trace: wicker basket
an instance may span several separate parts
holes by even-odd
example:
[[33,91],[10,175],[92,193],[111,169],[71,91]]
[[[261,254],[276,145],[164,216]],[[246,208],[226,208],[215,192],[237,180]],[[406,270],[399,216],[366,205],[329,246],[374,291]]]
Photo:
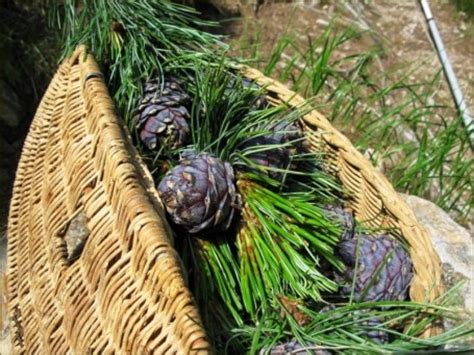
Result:
[[[40,104],[26,140],[19,165],[10,209],[8,257],[9,309],[14,351],[42,354],[87,353],[207,353],[209,348],[199,315],[185,282],[177,254],[173,247],[167,223],[150,175],[134,148],[124,125],[115,112],[102,76],[94,59],[81,47],[59,69]],[[316,133],[308,136],[314,148],[328,153],[327,165],[340,179],[352,196],[350,203],[358,218],[376,226],[397,227],[410,245],[416,274],[410,292],[412,300],[433,300],[441,291],[440,263],[425,232],[416,220],[413,213],[399,197],[385,178],[375,171],[368,161],[320,114],[314,111],[303,118],[305,128]],[[85,215],[89,234],[85,247],[79,259],[71,263],[67,261],[64,235],[70,223],[80,213]],[[253,69],[243,68],[244,74],[266,86],[274,98],[294,106],[303,102],[302,98]]]

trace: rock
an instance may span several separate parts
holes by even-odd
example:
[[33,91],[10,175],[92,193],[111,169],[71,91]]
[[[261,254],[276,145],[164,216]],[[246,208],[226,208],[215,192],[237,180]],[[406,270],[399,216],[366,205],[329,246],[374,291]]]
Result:
[[77,259],[80,255],[90,232],[87,226],[87,218],[84,212],[82,211],[75,215],[71,220],[66,231],[64,238],[66,244],[67,254],[67,259],[70,261]]
[[467,229],[459,225],[444,211],[433,203],[418,197],[402,194],[402,198],[407,202],[414,212],[418,220],[425,228],[430,236],[436,251],[440,258],[442,263],[443,277],[445,284],[448,289],[461,281],[465,282],[459,293],[459,306],[462,306],[471,316],[474,315],[474,251],[473,244],[474,240]]

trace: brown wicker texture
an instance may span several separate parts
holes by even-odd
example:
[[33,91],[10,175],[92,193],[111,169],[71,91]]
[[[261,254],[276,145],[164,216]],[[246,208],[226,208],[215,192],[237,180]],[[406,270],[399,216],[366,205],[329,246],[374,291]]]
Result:
[[[17,352],[61,354],[70,350],[76,352],[171,353],[208,352],[208,346],[198,313],[183,279],[178,258],[170,240],[168,227],[150,175],[132,145],[123,123],[117,118],[102,77],[94,60],[81,48],[59,68],[39,107],[26,140],[17,174],[9,218],[9,312],[13,329],[14,348]],[[410,245],[416,275],[410,292],[412,300],[431,301],[442,292],[440,263],[428,237],[410,209],[400,198],[385,178],[318,112],[313,111],[302,118],[313,149],[326,152],[327,167],[338,176],[351,195],[349,203],[358,218],[371,225],[396,227]],[[90,234],[80,258],[71,264],[66,259],[64,236],[70,223],[79,213],[85,213]],[[301,97],[254,69],[243,67],[244,75],[267,87],[274,99],[296,107],[304,101]]]
[[[60,67],[40,104],[25,143],[17,173],[9,219],[8,254],[9,312],[12,328],[12,339],[15,352],[36,354],[95,353],[207,353],[208,346],[198,313],[185,283],[177,254],[173,248],[150,175],[140,162],[123,125],[117,116],[96,62],[81,48]],[[63,237],[71,220],[80,213],[85,214],[90,234],[80,258],[70,264],[66,259],[66,249]]]

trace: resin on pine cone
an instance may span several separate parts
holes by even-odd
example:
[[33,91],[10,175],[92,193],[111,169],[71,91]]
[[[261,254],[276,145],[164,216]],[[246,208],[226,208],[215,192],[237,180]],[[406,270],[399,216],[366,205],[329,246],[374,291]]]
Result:
[[190,116],[186,107],[189,101],[189,97],[182,88],[180,82],[172,76],[164,80],[163,87],[158,79],[154,79],[145,83],[144,88],[144,95],[138,108],[138,127],[140,139],[148,148],[152,150],[157,149],[159,145],[168,145],[173,148],[177,148],[183,146],[187,141],[190,129],[188,123]]
[[182,227],[192,234],[203,230],[217,227],[222,230],[227,229],[231,223],[237,198],[234,180],[234,174],[231,165],[207,153],[203,153],[192,157],[188,155],[186,159],[181,161],[179,165],[170,170],[160,183],[158,187],[159,194],[172,221],[177,225]]
[[[355,272],[356,277],[354,291],[354,299],[357,301],[375,301],[406,300],[408,291],[413,276],[411,259],[398,240],[388,235],[381,235],[376,237],[372,237],[367,235],[359,235],[361,236],[348,240],[342,241],[338,247],[338,251],[347,267],[344,277],[348,284],[352,284],[353,277]],[[349,286],[345,288],[346,293],[351,291]],[[355,264],[358,257],[357,270],[354,270],[356,266]],[[359,251],[357,255],[357,247]]]

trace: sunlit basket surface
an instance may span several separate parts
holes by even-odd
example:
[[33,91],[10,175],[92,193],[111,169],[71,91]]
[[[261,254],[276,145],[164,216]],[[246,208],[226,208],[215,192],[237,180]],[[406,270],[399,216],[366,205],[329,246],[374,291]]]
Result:
[[[98,66],[90,54],[81,46],[73,56],[60,66],[40,104],[26,140],[17,172],[9,218],[8,247],[9,312],[14,351],[41,354],[88,353],[207,353],[209,348],[199,315],[185,282],[179,259],[173,247],[167,223],[150,174],[135,151],[123,122],[118,118]],[[413,300],[426,301],[435,299],[442,290],[439,260],[427,235],[408,206],[403,202],[387,180],[318,112],[313,111],[302,118],[312,148],[325,152],[327,168],[337,175],[349,193],[348,205],[354,210],[357,218],[372,226],[394,227],[408,242],[415,269],[415,277],[409,293]],[[81,256],[72,263],[67,261],[64,234],[71,221],[79,213],[85,213],[89,235]],[[244,75],[267,87],[273,99],[297,107],[304,100],[282,85],[249,68],[242,68]]]
[[[208,347],[197,310],[185,283],[177,254],[173,248],[150,175],[140,162],[122,123],[115,114],[114,107],[96,62],[81,48],[61,66],[52,81],[37,111],[24,146],[17,173],[9,219],[8,273],[9,291],[9,310],[15,351],[39,354],[64,354],[69,351],[79,354],[90,352],[149,353],[187,353]],[[69,222],[80,210],[85,213],[90,234],[80,258],[71,264],[67,262],[63,235]]]

